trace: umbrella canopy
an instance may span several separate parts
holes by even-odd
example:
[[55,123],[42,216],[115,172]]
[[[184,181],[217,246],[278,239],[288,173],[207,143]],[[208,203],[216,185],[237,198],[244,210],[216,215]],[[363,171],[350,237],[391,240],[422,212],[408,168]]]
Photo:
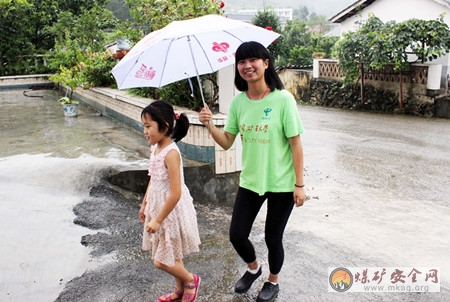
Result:
[[217,15],[207,15],[198,18],[182,21],[175,21],[163,28],[149,34],[137,43],[113,69],[112,73],[116,80],[119,89],[123,89],[135,87],[160,87],[178,81],[196,76],[199,80],[199,75],[211,73],[235,63],[234,56],[236,50],[241,43],[247,41],[256,41],[267,47],[280,36],[280,34],[251,24]]

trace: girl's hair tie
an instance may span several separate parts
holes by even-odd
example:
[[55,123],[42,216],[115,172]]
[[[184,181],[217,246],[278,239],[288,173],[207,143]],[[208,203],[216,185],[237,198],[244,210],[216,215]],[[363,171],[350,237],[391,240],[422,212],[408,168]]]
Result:
[[174,113],[174,116],[175,120],[178,120],[180,116],[178,113]]

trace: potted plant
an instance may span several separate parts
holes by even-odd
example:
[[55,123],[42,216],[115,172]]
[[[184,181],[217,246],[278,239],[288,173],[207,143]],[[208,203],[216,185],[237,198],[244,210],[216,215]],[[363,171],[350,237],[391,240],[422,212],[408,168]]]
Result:
[[59,99],[59,102],[63,105],[64,115],[68,117],[76,117],[78,112],[78,106],[79,102],[76,100],[70,99],[70,98],[66,96]]
[[53,75],[48,78],[55,83],[60,83],[66,86],[66,95],[58,100],[63,106],[65,116],[77,116],[77,106],[79,103],[78,101],[71,98],[73,92],[82,82],[80,72],[82,68],[82,64],[78,64],[78,65],[71,68],[66,68],[60,65],[60,73]]
[[318,52],[313,52],[312,57],[315,59],[321,59],[325,58],[326,54],[325,52],[320,52],[320,51]]

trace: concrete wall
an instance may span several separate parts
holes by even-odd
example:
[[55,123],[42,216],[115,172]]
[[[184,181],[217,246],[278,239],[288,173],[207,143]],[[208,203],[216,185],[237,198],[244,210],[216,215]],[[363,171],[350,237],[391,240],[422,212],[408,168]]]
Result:
[[311,81],[313,77],[313,72],[309,70],[287,69],[282,69],[277,71],[285,86],[286,90],[290,91],[298,102],[307,102],[311,97],[311,93],[310,89]]
[[[188,134],[183,140],[177,143],[183,156],[184,171],[186,183],[194,199],[200,202],[214,203],[229,206],[233,205],[239,182],[239,172],[231,169],[227,170],[231,165],[225,159],[233,150],[222,151],[215,148],[215,144],[207,129],[198,121],[198,113],[178,106],[174,106],[176,113],[186,113],[191,124]],[[73,91],[73,98],[88,104],[104,114],[131,126],[142,132],[140,115],[142,111],[151,101],[150,99],[133,96],[124,91],[119,91],[115,89],[94,87],[86,90],[80,88]],[[147,170],[140,171],[119,171],[109,178],[110,182],[126,189],[139,192],[143,190],[148,182]],[[222,128],[226,117],[220,114],[215,117],[215,124]],[[65,87],[60,86],[61,94],[65,93]],[[219,168],[221,173],[217,172]]]
[[365,90],[364,95],[364,102],[361,101],[360,85],[350,85],[342,89],[343,84],[342,80],[337,78],[313,78],[313,70],[284,69],[278,72],[284,83],[287,90],[291,92],[299,103],[303,103],[320,106],[371,111],[387,113],[400,112],[408,114],[431,117],[433,116],[447,118],[450,114],[448,111],[448,101],[445,95],[428,95],[429,91],[426,89],[426,85],[421,85],[403,84],[403,109],[399,109],[400,95],[400,88],[399,83],[392,83],[376,81],[366,81],[364,85]]
[[35,75],[13,76],[6,76],[0,77],[0,89],[15,89],[19,88],[28,89],[38,86],[52,86],[55,84],[48,79],[52,74],[41,74],[39,75]]
[[[192,111],[178,106],[174,106],[176,113],[185,113],[189,119],[191,125],[187,135],[179,144],[180,149],[184,156],[190,159],[202,162],[213,163],[217,174],[225,174],[240,171],[239,158],[239,154],[235,151],[239,144],[235,144],[228,150],[224,150],[214,142],[208,130],[198,119],[198,112]],[[90,105],[106,115],[111,116],[123,122],[132,126],[140,131],[142,130],[140,115],[143,108],[151,102],[148,98],[144,98],[133,96],[124,91],[119,91],[115,89],[95,87],[87,90],[79,89],[74,90],[73,97],[82,101]],[[214,117],[214,123],[219,129],[224,126],[226,119],[226,115],[218,113]]]

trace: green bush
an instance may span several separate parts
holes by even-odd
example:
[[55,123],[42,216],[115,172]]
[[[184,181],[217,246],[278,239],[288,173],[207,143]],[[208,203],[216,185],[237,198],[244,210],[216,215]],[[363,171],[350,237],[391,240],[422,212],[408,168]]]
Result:
[[[193,84],[194,93],[191,95],[192,91],[188,79],[184,80],[173,83],[160,88],[152,88],[148,87],[140,88],[135,88],[129,89],[129,92],[134,95],[154,99],[159,99],[167,101],[174,105],[187,108],[193,110],[198,110],[203,107],[203,101],[202,103],[201,93],[198,87],[197,78],[192,78],[191,80]],[[205,100],[211,100],[211,96],[205,95]],[[214,104],[208,101],[208,105],[212,108]]]
[[80,77],[82,78],[82,84],[84,88],[95,87],[106,87],[115,86],[115,80],[111,73],[111,71],[116,64],[116,59],[113,58],[112,55],[106,52],[100,53],[91,53],[89,58],[86,62],[84,67],[81,71]]

